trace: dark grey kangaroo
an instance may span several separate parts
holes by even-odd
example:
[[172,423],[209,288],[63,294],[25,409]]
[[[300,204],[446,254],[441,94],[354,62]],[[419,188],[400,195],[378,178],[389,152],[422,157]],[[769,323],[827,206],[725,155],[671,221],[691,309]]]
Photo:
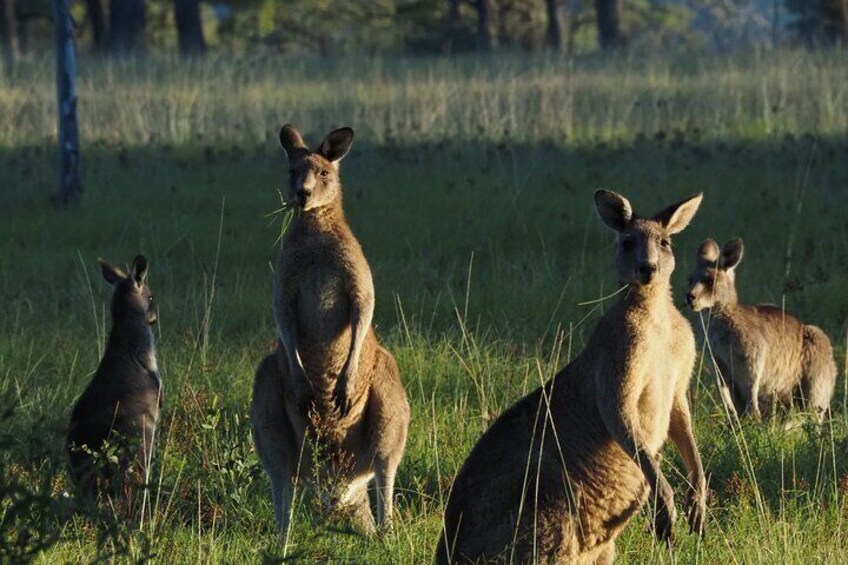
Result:
[[81,496],[114,495],[128,487],[130,474],[137,471],[144,477],[150,458],[159,413],[161,381],[157,365],[152,326],[157,320],[157,309],[153,295],[146,283],[148,264],[144,256],[136,256],[128,274],[103,259],[97,259],[103,277],[114,289],[111,301],[112,326],[103,357],[93,378],[73,409],[66,440],[71,478]]

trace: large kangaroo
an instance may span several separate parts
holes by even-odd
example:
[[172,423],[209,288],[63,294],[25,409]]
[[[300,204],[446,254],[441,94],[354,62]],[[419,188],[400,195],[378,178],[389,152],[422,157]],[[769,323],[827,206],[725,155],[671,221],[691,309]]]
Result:
[[602,189],[595,193],[595,205],[602,220],[617,233],[616,269],[620,282],[627,287],[599,321],[582,353],[543,386],[523,398],[501,415],[476,444],[455,479],[444,516],[444,528],[436,553],[436,563],[526,562],[612,563],[615,539],[651,494],[657,503],[652,524],[657,537],[670,543],[675,514],[672,489],[660,469],[658,455],[668,435],[675,443],[689,472],[688,521],[693,531],[702,532],[706,508],[706,482],[691,423],[687,392],[695,358],[695,342],[691,326],[672,304],[670,278],[675,262],[669,238],[685,228],[699,207],[702,195],[688,198],[647,219],[634,214],[626,197]]
[[[286,233],[277,263],[274,306],[279,339],[277,350],[263,359],[256,372],[251,410],[255,446],[270,480],[277,524],[281,535],[288,529],[293,479],[331,477],[346,487],[333,502],[350,509],[365,531],[375,530],[366,487],[373,477],[376,483],[377,521],[382,528],[391,528],[393,488],[396,471],[404,452],[410,415],[406,396],[394,357],[380,346],[371,324],[375,300],[370,269],[359,244],[348,225],[343,214],[339,164],[352,144],[353,132],[349,127],[332,131],[313,153],[293,126],[285,124],[280,132],[280,142],[287,155],[290,167],[289,199],[296,205],[293,219]],[[327,449],[321,469],[311,469],[311,448],[316,435]]]
[[[136,256],[128,274],[103,259],[98,260],[102,276],[114,288],[111,303],[112,325],[104,355],[92,380],[73,408],[66,440],[71,478],[82,496],[114,494],[128,486],[128,474],[133,467],[144,476],[151,454],[155,430],[159,415],[161,383],[151,325],[157,323],[157,309],[153,295],[146,282],[148,263],[144,256]],[[117,450],[118,466],[107,461]]]
[[736,238],[727,242],[721,252],[715,240],[707,239],[699,247],[697,264],[689,280],[690,286],[686,298],[693,310],[711,309],[707,329],[709,346],[720,372],[721,382],[728,387],[721,390],[726,405],[733,414],[744,410],[755,419],[761,419],[763,409],[768,413],[778,405],[791,406],[795,398],[800,398],[804,404],[814,412],[819,422],[824,418],[834,392],[837,370],[830,341],[819,327],[804,324],[778,307],[766,305],[751,306],[738,303],[734,271],[741,261],[744,251],[743,240]]

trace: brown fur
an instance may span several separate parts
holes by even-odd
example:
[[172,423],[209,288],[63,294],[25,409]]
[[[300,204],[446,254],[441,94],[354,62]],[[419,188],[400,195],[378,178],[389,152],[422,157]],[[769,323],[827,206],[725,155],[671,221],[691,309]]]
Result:
[[734,413],[744,410],[757,420],[779,407],[790,407],[797,398],[813,410],[820,422],[828,410],[834,389],[837,371],[830,342],[822,330],[815,326],[806,325],[779,308],[766,305],[753,306],[738,304],[734,270],[741,261],[744,250],[742,239],[729,240],[721,252],[714,240],[705,240],[699,248],[697,265],[691,276],[687,300],[695,312],[707,308],[711,310],[706,322],[709,347],[721,375],[722,393],[729,410]]
[[[114,288],[111,304],[112,326],[104,355],[92,380],[73,408],[66,440],[71,478],[81,495],[114,494],[128,487],[129,474],[137,471],[142,479],[150,458],[159,409],[161,384],[151,326],[157,319],[157,309],[146,281],[147,261],[140,256],[135,259],[129,275],[101,259],[99,263],[103,276]],[[119,450],[120,459],[117,466],[105,463],[102,451],[105,441],[110,448]]]
[[[334,503],[350,507],[364,529],[375,529],[368,501],[367,484],[373,478],[376,483],[378,523],[382,527],[391,527],[393,483],[405,446],[409,421],[409,408],[396,363],[390,353],[381,347],[371,326],[374,304],[374,291],[370,270],[361,248],[344,218],[338,165],[351,145],[353,131],[346,128],[331,132],[315,152],[310,152],[293,126],[281,129],[281,142],[288,155],[291,169],[290,199],[298,203],[293,220],[285,236],[277,264],[275,292],[275,314],[280,338],[278,349],[263,360],[256,371],[251,409],[254,441],[263,466],[269,476],[278,527],[283,534],[288,526],[293,479],[306,477],[312,484],[330,477],[344,487]],[[320,469],[311,468],[313,441],[317,438],[328,449]]]
[[689,522],[693,530],[702,531],[705,514],[706,481],[691,426],[687,390],[695,358],[694,336],[689,324],[672,304],[669,279],[675,264],[668,237],[686,226],[700,203],[700,195],[670,207],[651,219],[637,218],[625,198],[609,191],[597,191],[596,204],[603,220],[618,232],[617,271],[622,283],[629,285],[599,321],[582,353],[545,385],[526,396],[501,415],[474,447],[454,482],[445,513],[444,528],[436,554],[436,563],[517,562],[611,563],[614,557],[614,540],[650,496],[657,501],[654,528],[658,538],[670,541],[675,514],[672,490],[659,467],[658,454],[668,435],[679,449],[689,472],[690,492],[687,503]]

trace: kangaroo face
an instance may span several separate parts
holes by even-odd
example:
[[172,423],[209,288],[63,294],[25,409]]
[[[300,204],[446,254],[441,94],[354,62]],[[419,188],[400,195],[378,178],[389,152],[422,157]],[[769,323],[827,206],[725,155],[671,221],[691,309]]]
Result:
[[102,276],[114,289],[111,304],[111,308],[113,320],[141,320],[151,325],[158,321],[158,309],[154,296],[146,282],[148,269],[147,259],[139,254],[134,260],[128,274],[103,259],[98,259]]
[[648,285],[657,280],[668,281],[675,266],[675,260],[672,250],[670,235],[657,221],[638,219],[632,221],[628,227],[617,235],[616,266],[616,272],[623,283]]
[[279,136],[281,145],[288,157],[290,177],[288,199],[303,211],[314,210],[332,204],[341,197],[341,187],[339,171],[339,164],[351,147],[353,139],[353,130],[349,128],[342,128],[331,131],[314,152],[309,150],[299,132],[292,126],[287,124],[281,128]]
[[741,260],[744,248],[742,240],[737,238],[727,242],[721,252],[715,240],[709,239],[703,241],[699,247],[697,264],[689,278],[689,286],[686,296],[686,301],[694,311],[711,308],[719,304],[734,303],[736,299],[735,278],[735,268]]
[[615,267],[620,281],[624,284],[647,285],[668,283],[675,266],[675,260],[672,249],[671,236],[683,230],[691,220],[698,208],[702,199],[700,194],[672,205],[650,218],[642,218],[635,214],[628,200],[621,195],[610,191],[600,190],[595,193],[596,208],[602,220],[617,233]]
[[310,154],[290,164],[289,200],[305,211],[328,205],[337,199],[341,192],[338,169],[331,162],[317,154]]

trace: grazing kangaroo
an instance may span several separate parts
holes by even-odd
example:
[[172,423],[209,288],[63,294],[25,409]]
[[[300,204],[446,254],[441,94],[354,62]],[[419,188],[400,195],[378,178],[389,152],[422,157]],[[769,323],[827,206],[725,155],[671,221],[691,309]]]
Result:
[[670,543],[675,515],[673,491],[660,469],[658,455],[668,435],[679,450],[688,471],[690,492],[687,499],[688,519],[692,531],[703,532],[706,507],[706,481],[692,429],[687,390],[695,359],[695,341],[691,326],[671,302],[670,276],[675,265],[669,237],[685,228],[699,207],[702,195],[692,196],[647,219],[636,215],[626,197],[602,189],[595,193],[595,205],[602,220],[617,233],[616,272],[626,289],[598,322],[584,351],[555,376],[503,413],[484,434],[468,456],[453,484],[444,517],[444,528],[436,553],[436,563],[525,562],[612,563],[615,539],[651,494],[657,503],[652,525],[657,537]]
[[[313,484],[329,477],[343,485],[332,504],[350,509],[362,528],[369,532],[376,530],[368,499],[368,482],[375,480],[377,520],[382,530],[391,528],[393,488],[396,471],[404,452],[410,416],[409,407],[394,357],[380,345],[371,324],[375,301],[371,272],[361,248],[343,214],[339,164],[352,145],[353,131],[349,128],[334,129],[312,153],[294,127],[285,124],[280,132],[280,142],[287,155],[290,168],[289,198],[296,206],[277,261],[274,308],[279,338],[277,350],[263,359],[256,372],[250,413],[256,450],[270,480],[277,525],[282,536],[287,531],[294,478],[307,477]],[[312,441],[317,437],[328,449],[318,469],[312,469]]]
[[[104,355],[92,380],[73,408],[66,440],[71,478],[82,496],[115,495],[129,486],[128,479],[131,471],[138,471],[143,478],[150,459],[155,430],[159,415],[161,384],[151,326],[157,322],[157,309],[152,292],[146,282],[148,263],[144,256],[136,256],[128,274],[103,259],[98,259],[102,277],[114,287],[111,303],[112,324]],[[118,465],[108,462],[112,455],[118,455]]]
[[837,371],[830,340],[819,327],[804,324],[778,307],[767,305],[742,305],[738,301],[734,271],[741,261],[744,251],[743,240],[736,238],[727,242],[721,250],[714,240],[706,239],[699,247],[697,264],[689,280],[690,287],[685,298],[695,312],[711,308],[706,337],[720,373],[723,399],[730,412],[745,411],[759,421],[764,410],[769,414],[776,406],[791,406],[795,398],[814,411],[818,421],[822,421],[829,408],[835,385]]

